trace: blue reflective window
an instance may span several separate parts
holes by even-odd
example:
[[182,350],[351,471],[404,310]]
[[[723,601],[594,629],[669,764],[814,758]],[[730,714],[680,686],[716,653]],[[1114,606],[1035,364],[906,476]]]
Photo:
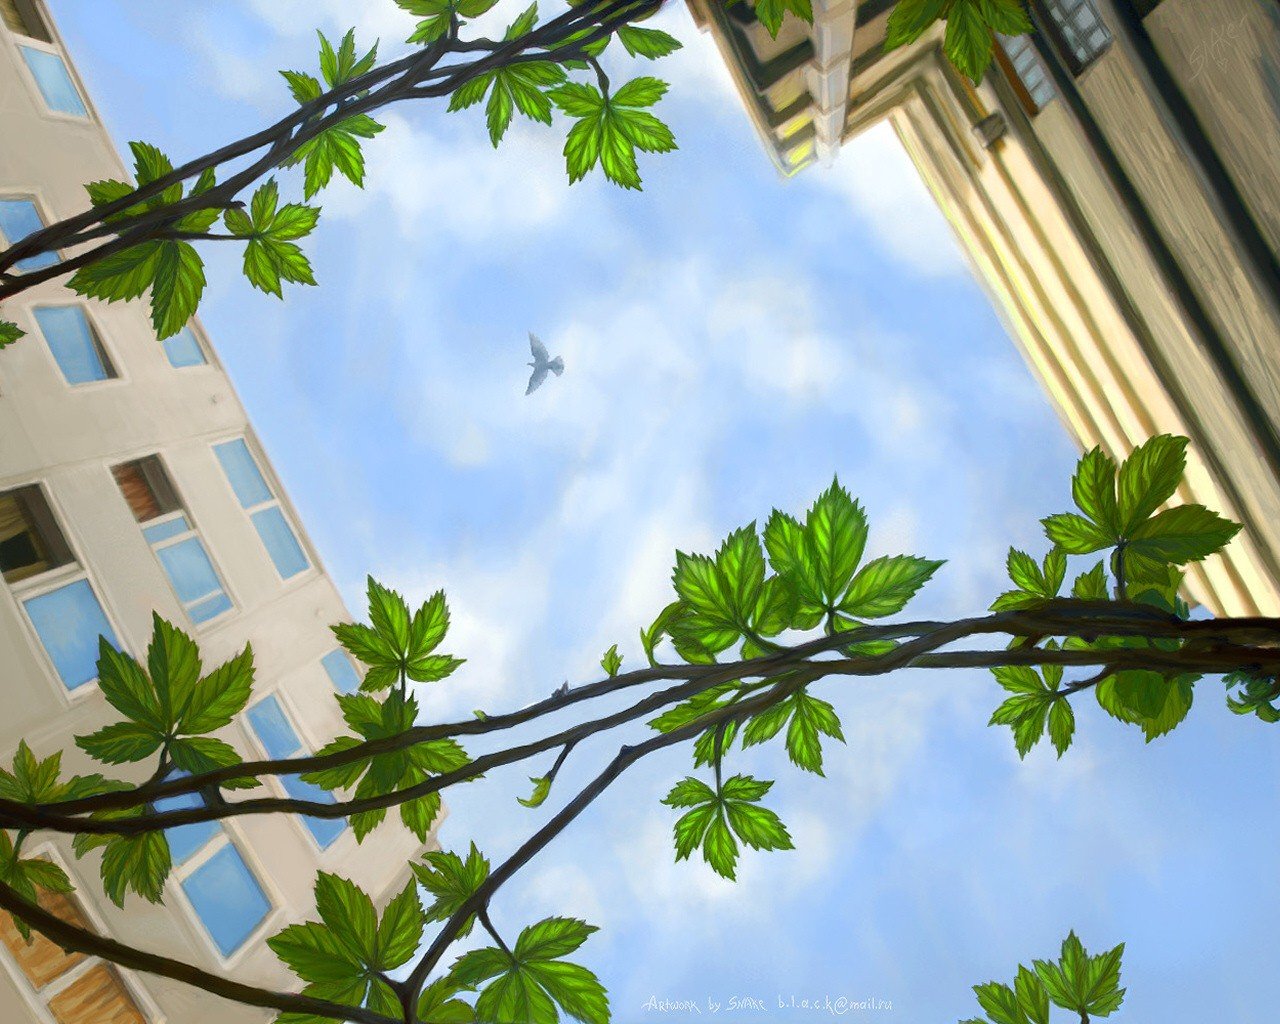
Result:
[[[296,775],[281,776],[281,781],[289,796],[296,799],[322,803],[335,803],[335,797],[329,792],[314,784],[306,782]],[[339,818],[332,819],[303,816],[302,820],[321,848],[327,848],[342,834],[346,827],[345,819]]]
[[199,624],[210,620],[232,608],[231,600],[224,594],[220,592],[214,596],[189,607],[188,614],[195,623]]
[[221,585],[199,538],[194,536],[175,544],[157,549],[157,554],[180,600],[186,604],[221,590]]
[[359,688],[361,680],[356,670],[343,650],[337,649],[322,657],[322,664],[336,689],[341,693],[348,694],[356,692]]
[[[10,246],[46,226],[34,204],[29,200],[11,200],[0,200],[0,230]],[[39,269],[53,265],[61,261],[56,252],[46,252],[20,260],[14,265],[20,270],[26,271]]]
[[87,109],[72,81],[66,65],[60,56],[34,47],[20,46],[25,60],[50,110],[82,117],[87,116]]
[[268,696],[248,710],[247,715],[269,758],[278,759],[289,757],[298,751],[301,746],[300,740],[286,718],[276,696]]
[[309,563],[297,539],[277,505],[252,513],[251,518],[281,577],[286,579],[306,569]]
[[[169,842],[172,860],[177,864],[182,864],[222,831],[217,821],[208,821],[179,826],[165,830],[165,835]],[[204,806],[204,800],[197,794],[184,794],[154,801],[153,806],[158,811],[171,811]],[[182,777],[189,773],[177,772],[170,777]]]
[[155,544],[183,533],[188,532],[191,528],[185,516],[179,516],[171,520],[143,529],[143,534],[149,543]]
[[34,314],[43,335],[67,382],[72,385],[109,379],[115,376],[81,307],[77,306],[37,308]]
[[242,438],[214,446],[214,450],[242,507],[250,508],[274,498],[247,446]]
[[205,364],[206,360],[197,340],[189,327],[183,327],[177,334],[165,339],[163,345],[170,364],[175,368],[181,368]]
[[25,601],[27,612],[44,647],[67,690],[73,690],[97,678],[97,663],[100,635],[118,650],[119,644],[98,600],[87,580],[83,579]]
[[270,911],[270,904],[261,886],[235,847],[228,843],[182,882],[182,887],[215,944],[224,956],[229,956],[242,946]]

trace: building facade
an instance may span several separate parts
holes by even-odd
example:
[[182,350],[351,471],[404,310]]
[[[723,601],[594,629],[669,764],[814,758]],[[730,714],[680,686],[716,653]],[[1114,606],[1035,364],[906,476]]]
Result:
[[[94,770],[72,740],[118,718],[97,689],[95,661],[99,633],[144,662],[153,610],[196,637],[206,669],[253,645],[257,680],[247,712],[219,735],[249,759],[309,753],[345,729],[333,694],[359,686],[356,666],[337,648],[328,624],[351,619],[256,438],[226,373],[198,322],[162,344],[156,340],[143,305],[85,302],[55,279],[6,302],[1,312],[29,335],[0,354],[0,699],[0,756],[7,764],[23,737],[41,758],[61,749],[67,774]],[[388,824],[359,850],[346,822],[260,816],[174,829],[169,836],[174,865],[162,907],[130,895],[122,911],[102,895],[96,852],[76,861],[67,842],[29,838],[23,855],[43,854],[65,867],[78,889],[72,897],[46,898],[50,910],[118,939],[257,984],[289,989],[295,982],[262,941],[285,925],[315,914],[312,888],[318,868],[352,877],[379,900],[403,885],[420,844],[407,830]],[[87,207],[85,181],[129,177],[42,2],[0,0],[0,246]],[[48,1024],[235,1024],[269,1020],[273,1014],[224,1002],[176,983],[126,972],[91,958],[67,954],[39,937],[27,946],[0,913],[0,1021]],[[324,799],[327,795],[294,779],[265,783],[273,793]]]
[[1190,595],[1217,614],[1280,614],[1280,3],[1264,0],[1030,0],[1033,35],[999,40],[994,66],[976,88],[945,60],[940,24],[911,46],[885,54],[883,44],[894,0],[816,0],[813,27],[789,17],[775,41],[759,24],[750,5],[688,0],[697,22],[713,35],[767,151],[783,174],[797,173],[880,121],[891,122],[1025,356],[1077,441],[1121,456],[1155,433],[1181,433],[1192,441],[1188,478],[1179,498],[1202,503],[1246,524],[1228,552],[1191,567]]

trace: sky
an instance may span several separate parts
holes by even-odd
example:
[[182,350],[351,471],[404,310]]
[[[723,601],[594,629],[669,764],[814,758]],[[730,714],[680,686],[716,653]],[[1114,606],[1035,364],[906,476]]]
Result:
[[[288,290],[283,304],[248,287],[234,252],[212,246],[202,318],[313,541],[355,613],[368,572],[419,602],[443,586],[454,614],[448,650],[469,660],[453,678],[422,693],[426,720],[518,708],[560,685],[597,679],[600,654],[615,641],[630,667],[643,660],[636,635],[668,601],[674,549],[708,551],[730,530],[781,509],[800,514],[836,473],[870,513],[869,555],[907,553],[948,560],[911,609],[940,618],[980,613],[1003,588],[1007,546],[1044,553],[1039,518],[1066,509],[1076,451],[887,125],[849,144],[834,165],[781,181],[765,155],[712,45],[678,4],[654,19],[687,45],[656,68],[673,86],[657,110],[677,132],[678,152],[640,159],[645,190],[625,193],[594,176],[570,188],[560,153],[564,131],[518,121],[497,153],[489,146],[480,109],[448,115],[440,103],[394,108],[370,145],[367,189],[338,184],[323,194],[321,227],[308,242],[320,287]],[[671,811],[658,801],[691,767],[686,748],[636,766],[497,897],[491,916],[506,937],[548,914],[575,914],[602,928],[577,955],[609,988],[615,1022],[669,1024],[708,1019],[795,1024],[831,1015],[778,1002],[881,1000],[893,1009],[848,1009],[843,1017],[918,1024],[975,1016],[972,983],[1012,979],[1017,962],[1051,955],[1071,927],[1094,952],[1125,940],[1123,1021],[1272,1021],[1280,984],[1268,955],[1280,906],[1272,856],[1280,837],[1280,754],[1266,725],[1228,713],[1217,681],[1204,681],[1188,723],[1153,744],[1081,701],[1076,744],[1060,762],[1045,745],[1020,762],[1007,731],[985,728],[1000,692],[985,673],[914,671],[886,679],[825,681],[814,688],[842,715],[847,744],[828,744],[826,778],[799,773],[773,746],[733,755],[728,768],[778,780],[768,801],[792,831],[794,852],[743,855],[737,884],[720,879],[698,860],[673,864]],[[402,53],[407,21],[388,0],[50,0],[68,47],[118,145],[142,138],[186,159],[259,126],[291,105],[277,68],[315,69],[315,28],[382,38],[384,55]],[[603,765],[624,736],[575,748],[546,806],[528,811],[514,800],[548,764],[519,765],[449,794],[441,844],[502,859]],[[566,374],[524,398],[530,330],[566,361]],[[506,0],[484,22],[500,27],[521,9]],[[697,1011],[644,1009],[649,1000],[696,1004]],[[763,1006],[730,1013],[731,998]]]

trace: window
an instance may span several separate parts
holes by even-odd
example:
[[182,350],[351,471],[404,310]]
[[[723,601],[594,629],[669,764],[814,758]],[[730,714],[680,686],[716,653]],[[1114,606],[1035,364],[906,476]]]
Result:
[[87,318],[84,308],[80,306],[38,307],[34,312],[35,319],[67,383],[73,385],[112,379],[117,375],[106,354],[100,339]]
[[[223,957],[229,957],[242,947],[264,921],[272,909],[264,890],[223,827],[217,822],[211,821],[181,826],[166,830],[174,866],[173,875],[208,935]],[[195,793],[154,801],[157,812],[202,806],[204,799]],[[171,778],[186,774],[178,772]]]
[[1047,0],[1045,5],[1060,48],[1075,74],[1080,74],[1109,47],[1112,37],[1092,0]]
[[1042,60],[1029,36],[1000,36],[996,55],[999,60],[1028,114],[1034,115],[1044,108],[1057,94]]
[[[276,697],[272,695],[261,700],[247,711],[247,717],[254,733],[269,759],[278,760],[303,754],[303,746]],[[335,798],[331,793],[313,784],[302,781],[298,775],[286,775],[278,777],[287,795],[295,799],[334,804]],[[322,850],[328,847],[345,831],[345,819],[329,819],[304,816],[302,820]]]
[[49,110],[78,117],[88,117],[88,111],[61,55],[53,49],[20,43],[19,48],[30,72]]
[[348,694],[356,692],[360,687],[361,679],[351,661],[342,649],[335,649],[320,660],[336,689],[341,693]]
[[75,561],[40,487],[31,485],[0,493],[0,570],[24,609],[56,673],[69,691],[96,680],[100,635],[119,650],[119,644],[89,581]]
[[[0,232],[6,245],[12,245],[46,226],[34,203],[29,199],[0,199]],[[60,258],[55,252],[44,252],[18,261],[15,265],[18,270],[29,271],[44,268],[60,262]]]
[[[116,967],[86,954],[65,951],[35,931],[29,944],[18,932],[9,914],[0,914],[0,936],[17,980],[31,1003],[42,1010],[40,1020],[50,1017],[59,1024],[146,1024],[147,1018]],[[39,891],[37,903],[45,910],[86,930],[95,931],[74,896]]]
[[192,525],[158,456],[149,457],[116,466],[112,472],[124,498],[166,573],[177,596],[191,620],[198,625],[216,618],[232,608],[232,604],[208,555],[201,538]]
[[175,368],[183,368],[192,366],[205,365],[207,361],[199,344],[189,326],[182,328],[177,334],[165,339],[162,343],[171,366]]
[[278,499],[270,489],[244,439],[239,438],[215,446],[214,450],[238,500],[249,516],[281,577],[287,579],[307,569],[309,564],[295,533],[285,517]]

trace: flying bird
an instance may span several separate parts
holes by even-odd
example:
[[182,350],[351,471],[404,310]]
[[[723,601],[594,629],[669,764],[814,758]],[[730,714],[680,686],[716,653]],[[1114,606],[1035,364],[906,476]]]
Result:
[[548,371],[554,372],[558,378],[564,371],[564,364],[561,356],[551,360],[545,346],[534,334],[529,333],[530,347],[534,360],[528,364],[534,368],[525,393],[527,395],[539,388],[547,377]]

